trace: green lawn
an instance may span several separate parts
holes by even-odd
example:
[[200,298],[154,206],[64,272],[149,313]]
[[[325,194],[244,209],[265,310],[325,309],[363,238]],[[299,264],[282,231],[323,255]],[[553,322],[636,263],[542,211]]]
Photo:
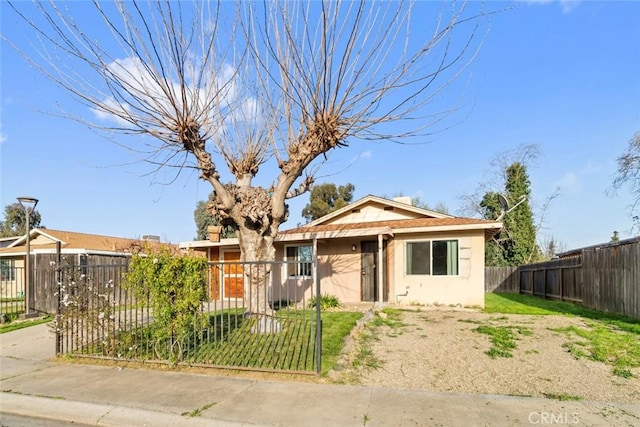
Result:
[[1,334],[28,327],[33,326],[40,324],[49,322],[52,320],[52,316],[44,316],[46,317],[30,320],[13,320],[12,322],[0,325],[0,334]]
[[[291,311],[281,310],[272,321],[279,329],[271,333],[255,333],[258,319],[245,317],[242,309],[208,314],[205,322],[187,331],[187,335],[177,339],[159,338],[153,324],[119,333],[110,341],[99,340],[87,346],[80,346],[77,353],[110,358],[114,357],[132,360],[167,360],[171,366],[177,363],[246,367],[251,368],[313,372],[316,368],[316,314],[310,310]],[[322,312],[322,375],[334,368],[342,350],[345,338],[351,331],[363,314],[359,312]]]
[[489,313],[517,314],[540,315],[556,315],[577,316],[607,323],[625,331],[640,335],[640,319],[634,319],[611,313],[601,312],[572,303],[545,299],[528,295],[511,293],[487,293],[485,296],[485,307],[484,312]]
[[364,315],[360,312],[322,312],[323,325],[322,342],[322,375],[326,375],[330,370],[334,368],[343,348],[345,338],[355,326],[357,321]]

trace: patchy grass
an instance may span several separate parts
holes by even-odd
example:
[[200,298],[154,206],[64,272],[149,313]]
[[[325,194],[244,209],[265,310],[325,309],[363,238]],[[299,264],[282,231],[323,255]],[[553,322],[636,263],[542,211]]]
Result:
[[385,308],[380,312],[383,313],[382,317],[379,313],[372,322],[371,325],[378,327],[383,325],[388,327],[392,329],[398,329],[408,325],[402,321],[402,310],[389,308]]
[[532,331],[528,328],[517,326],[500,326],[482,325],[473,330],[477,332],[490,335],[493,346],[485,353],[492,358],[501,357],[511,358],[514,355],[510,352],[516,348],[516,342],[519,337],[515,334],[522,335],[532,335]]
[[634,378],[634,374],[628,369],[618,367],[614,367],[613,369],[613,373],[614,375],[622,378],[629,379]]
[[564,345],[575,358],[585,358],[607,364],[613,367],[613,374],[623,378],[632,378],[634,375],[631,369],[640,367],[640,319],[634,319],[610,313],[599,312],[579,305],[566,302],[547,300],[537,297],[519,294],[505,293],[495,293],[485,295],[485,312],[492,313],[526,314],[531,315],[558,315],[583,318],[586,328],[572,326],[552,330],[566,335],[573,340]]
[[216,404],[215,401],[214,403],[210,403],[205,405],[190,412],[185,412],[181,414],[182,416],[191,417],[197,417],[201,416],[203,412],[207,410]]
[[557,400],[562,401],[579,401],[583,400],[583,398],[578,396],[570,395],[563,393],[556,393],[552,392],[550,393],[543,393],[543,394],[545,398]]
[[473,324],[481,324],[484,322],[480,321],[471,319],[458,319],[458,322]]
[[16,320],[9,323],[4,324],[0,325],[0,334],[10,332],[16,330],[33,326],[52,321],[53,317],[49,315],[44,317],[36,319],[28,320]]
[[371,321],[365,326],[365,330],[361,333],[357,343],[357,350],[352,365],[356,368],[361,368],[378,369],[384,362],[376,357],[372,349],[372,342],[379,339],[380,327],[387,327],[392,330],[386,336],[395,337],[402,333],[401,328],[409,325],[402,321],[402,310],[389,308],[385,308]]
[[363,332],[357,344],[357,351],[354,359],[351,365],[356,368],[362,367],[372,369],[377,369],[384,363],[380,359],[376,357],[372,349],[371,344],[375,339],[371,332]]
[[630,369],[640,367],[640,337],[636,334],[621,330],[615,325],[597,321],[585,321],[587,328],[573,326],[552,329],[553,331],[565,334],[569,337],[576,339],[565,345],[572,355],[576,358],[587,358],[591,360],[601,362],[612,366],[614,375],[626,378],[634,377]]

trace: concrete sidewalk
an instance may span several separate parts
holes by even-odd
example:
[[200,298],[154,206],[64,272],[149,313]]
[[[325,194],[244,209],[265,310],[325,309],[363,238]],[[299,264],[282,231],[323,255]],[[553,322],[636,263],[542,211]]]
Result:
[[162,371],[61,363],[53,362],[53,338],[44,325],[0,335],[2,356],[0,413],[39,417],[88,425],[121,426],[275,425],[282,426],[396,426],[429,425],[459,426],[463,425],[490,426],[568,424],[603,426],[608,425],[640,425],[640,405],[632,405],[589,402],[560,402],[555,400],[499,396],[425,392],[410,390],[258,380],[243,378]]

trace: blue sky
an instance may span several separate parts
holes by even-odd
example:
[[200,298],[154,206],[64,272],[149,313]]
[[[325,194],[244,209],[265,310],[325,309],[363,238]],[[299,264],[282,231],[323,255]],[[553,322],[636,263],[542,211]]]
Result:
[[[607,241],[616,229],[622,238],[631,237],[632,222],[627,208],[633,199],[628,188],[608,195],[616,169],[616,158],[624,152],[628,142],[640,125],[640,2],[552,1],[524,1],[513,3],[490,2],[491,7],[516,6],[511,10],[493,16],[478,57],[461,82],[465,92],[451,91],[451,104],[460,106],[452,128],[438,134],[426,144],[416,145],[354,141],[349,147],[333,153],[318,175],[318,182],[354,183],[356,199],[370,194],[391,196],[400,192],[434,205],[442,201],[455,215],[462,204],[459,196],[472,193],[490,172],[490,162],[500,153],[522,145],[537,144],[542,152],[530,173],[533,194],[531,202],[536,213],[558,186],[561,192],[547,209],[540,240],[556,239],[564,250]],[[191,172],[182,173],[171,185],[158,184],[173,179],[172,170],[146,176],[149,168],[139,163],[140,155],[121,148],[81,124],[44,113],[54,111],[57,102],[68,102],[68,98],[2,42],[0,94],[0,206],[12,203],[21,195],[38,197],[42,223],[49,228],[128,237],[155,234],[170,242],[192,240],[196,235],[193,213],[197,201],[206,199],[211,187]],[[2,4],[2,35],[9,38],[23,30]],[[308,194],[290,201],[291,218],[283,229],[302,223],[300,212],[308,200]]]

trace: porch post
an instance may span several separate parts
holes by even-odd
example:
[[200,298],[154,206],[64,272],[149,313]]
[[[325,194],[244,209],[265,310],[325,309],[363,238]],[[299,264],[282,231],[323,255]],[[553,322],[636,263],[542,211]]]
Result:
[[312,279],[313,283],[316,288],[316,292],[317,304],[315,304],[319,306],[319,302],[321,297],[321,293],[319,281],[318,267],[317,242],[317,238],[314,234],[312,242]]
[[383,235],[379,233],[378,238],[377,268],[376,269],[378,288],[378,302],[382,304],[384,301],[384,285],[383,281],[384,275],[384,268],[383,245]]

